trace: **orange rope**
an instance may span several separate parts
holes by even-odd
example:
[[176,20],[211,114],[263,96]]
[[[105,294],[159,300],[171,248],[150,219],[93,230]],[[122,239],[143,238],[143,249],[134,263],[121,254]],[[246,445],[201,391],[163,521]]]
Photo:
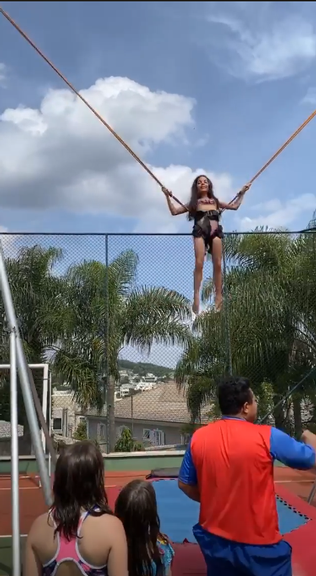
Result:
[[[45,55],[28,36],[9,15],[8,13],[4,11],[2,7],[0,7],[0,12],[19,33],[34,49],[46,62],[77,96],[90,110],[111,133],[131,155],[146,171],[156,182],[163,189],[163,185],[155,175],[148,167],[136,154],[128,145],[114,130],[104,119],[74,87],[58,69]],[[187,210],[186,206],[178,199],[172,195],[173,199]]]
[[[264,165],[253,177],[249,182],[251,185],[266,169],[279,155],[294,139],[311,121],[316,115],[316,109],[301,125],[288,139],[274,154]],[[229,202],[230,205],[239,197],[236,195],[231,202]],[[220,211],[223,212],[224,210]]]
[[[91,111],[132,156],[146,171],[156,182],[162,189],[163,187],[162,183],[159,180],[143,161],[138,157],[128,145],[114,130],[103,118],[89,103],[74,87],[67,79],[47,57],[43,53],[28,36],[4,10],[0,6],[0,12],[20,34],[34,49],[46,62],[77,96]],[[305,121],[275,153],[253,177],[250,181],[251,185],[263,172],[294,139],[307,125],[316,115],[316,109]],[[172,198],[179,204],[187,210],[187,207],[178,199],[172,195]],[[238,193],[229,204],[230,206],[238,197]],[[225,210],[221,210],[222,213]]]

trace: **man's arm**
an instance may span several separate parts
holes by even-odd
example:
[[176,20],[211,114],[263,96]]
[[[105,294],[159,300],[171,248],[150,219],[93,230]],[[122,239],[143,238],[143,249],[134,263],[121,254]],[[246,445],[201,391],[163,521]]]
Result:
[[[315,435],[312,435],[314,439],[314,447],[310,444],[312,444],[310,437],[311,433],[304,433],[302,437],[303,442],[299,442],[293,438],[276,428],[271,428],[270,452],[273,458],[294,469],[301,470],[308,470],[316,468],[316,455],[315,451],[316,443],[316,439]],[[307,441],[310,443],[303,443]]]
[[179,488],[186,496],[195,501],[200,502],[200,495],[198,486],[197,475],[196,469],[193,460],[191,450],[191,442],[187,449],[183,459],[181,467],[179,472],[178,483]]

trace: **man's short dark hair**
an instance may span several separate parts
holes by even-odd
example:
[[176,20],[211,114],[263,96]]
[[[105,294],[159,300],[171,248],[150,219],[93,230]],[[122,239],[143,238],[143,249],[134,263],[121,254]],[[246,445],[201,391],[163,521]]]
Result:
[[237,377],[231,377],[233,376],[222,379],[218,383],[218,398],[220,410],[223,415],[236,415],[240,413],[245,403],[252,403],[253,399],[251,391],[250,382],[247,378]]

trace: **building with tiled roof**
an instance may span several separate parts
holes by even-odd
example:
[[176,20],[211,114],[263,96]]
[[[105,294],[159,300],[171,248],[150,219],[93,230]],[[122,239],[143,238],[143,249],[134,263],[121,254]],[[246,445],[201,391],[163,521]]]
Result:
[[[158,384],[150,390],[134,393],[127,397],[115,401],[115,417],[117,436],[118,438],[124,428],[129,428],[132,432],[134,439],[144,444],[145,447],[156,446],[176,446],[186,444],[188,437],[186,429],[191,420],[187,405],[185,390],[179,390],[174,380],[166,383]],[[106,409],[99,413],[95,410],[88,410],[85,415],[87,419],[88,435],[90,439],[96,439],[102,444],[106,439]],[[210,410],[209,406],[202,411],[202,423],[207,423]]]

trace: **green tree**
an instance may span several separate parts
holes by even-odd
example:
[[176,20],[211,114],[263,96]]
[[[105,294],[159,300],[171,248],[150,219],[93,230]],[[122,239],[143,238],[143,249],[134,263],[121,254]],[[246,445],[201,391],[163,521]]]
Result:
[[81,420],[78,425],[73,435],[73,438],[76,440],[80,441],[87,440],[87,424],[85,420]]
[[[290,233],[266,233],[262,230],[257,230],[258,234],[227,236],[225,242],[226,267],[225,290],[225,302],[222,314],[216,314],[211,310],[199,318],[194,326],[195,338],[190,342],[177,368],[176,377],[180,386],[186,385],[188,402],[193,420],[197,419],[202,405],[206,402],[215,403],[215,378],[229,372],[230,359],[234,373],[248,376],[260,400],[259,405],[261,416],[265,413],[267,406],[275,406],[288,390],[315,366],[316,348],[316,328],[315,235],[304,233],[294,238]],[[276,424],[296,434],[301,431],[301,401],[307,398],[314,402],[315,375],[305,381],[304,388],[293,397],[287,405],[278,409],[275,414]],[[212,289],[211,281],[204,284],[203,299],[208,300]],[[295,426],[292,431],[289,427],[288,409],[293,408]]]
[[[15,258],[7,258],[5,262],[18,322],[20,334],[28,363],[40,363],[47,362],[47,354],[53,343],[60,336],[61,319],[63,314],[61,301],[64,287],[63,279],[54,273],[55,268],[62,258],[62,251],[53,247],[46,249],[36,245],[34,247],[22,247]],[[3,303],[0,298],[0,317],[1,329],[0,352],[2,363],[9,363],[9,341]],[[8,376],[1,379],[1,392],[0,419],[10,420],[9,409],[9,380]],[[24,435],[29,437],[29,429],[19,388],[19,421],[24,427]],[[42,399],[42,391],[43,375],[40,371],[33,373],[35,385],[40,399]]]
[[86,261],[69,269],[65,277],[67,300],[63,321],[63,333],[59,340],[59,347],[54,358],[54,365],[56,369],[70,385],[80,405],[102,407],[105,400],[103,389],[106,381],[106,399],[109,422],[109,449],[113,451],[115,442],[114,400],[115,392],[115,382],[119,381],[118,359],[121,349],[127,345],[135,346],[139,351],[149,353],[154,342],[172,345],[176,344],[185,345],[191,337],[188,322],[191,315],[190,302],[179,293],[162,287],[156,288],[136,287],[138,256],[130,250],[120,254],[107,268],[104,264],[94,261]]
[[143,451],[144,449],[143,445],[141,443],[134,440],[131,432],[129,428],[124,428],[119,439],[117,441],[115,445],[114,451],[117,452],[130,452]]

